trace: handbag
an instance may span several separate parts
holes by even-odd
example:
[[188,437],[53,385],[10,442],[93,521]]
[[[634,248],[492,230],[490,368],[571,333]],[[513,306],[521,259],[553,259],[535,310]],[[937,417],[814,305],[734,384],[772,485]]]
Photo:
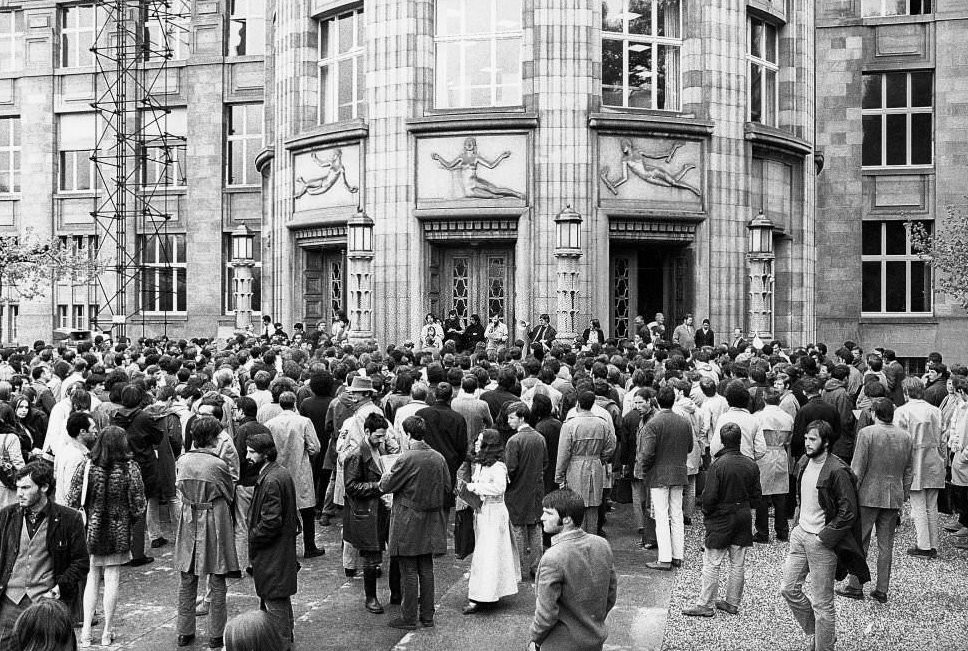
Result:
[[79,509],[83,523],[86,527],[87,522],[86,507],[86,500],[88,491],[91,461],[87,460],[85,464],[80,501],[80,509]]
[[455,554],[457,558],[461,560],[473,553],[475,548],[474,517],[472,508],[457,510],[455,516],[454,534]]
[[[16,474],[17,470],[10,457],[5,443],[9,434],[4,437],[4,441],[2,445],[2,455],[0,455],[0,482],[7,488],[11,490],[16,490]],[[19,438],[18,443],[19,446]]]

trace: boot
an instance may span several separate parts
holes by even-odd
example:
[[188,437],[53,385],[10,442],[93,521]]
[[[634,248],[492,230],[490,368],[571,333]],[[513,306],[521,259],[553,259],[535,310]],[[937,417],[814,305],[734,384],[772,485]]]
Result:
[[364,568],[364,576],[365,606],[370,613],[377,614],[384,614],[384,608],[377,598],[376,584],[377,582],[377,568],[368,566]]

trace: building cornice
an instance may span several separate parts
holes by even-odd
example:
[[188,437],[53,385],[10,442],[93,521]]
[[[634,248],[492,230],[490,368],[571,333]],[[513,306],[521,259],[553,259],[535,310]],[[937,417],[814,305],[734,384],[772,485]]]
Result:
[[539,121],[536,113],[484,112],[482,113],[443,113],[408,119],[406,125],[408,131],[415,134],[449,132],[514,131],[523,131],[532,130],[538,127]]
[[307,132],[302,133],[285,141],[284,146],[289,151],[297,151],[325,144],[359,141],[368,137],[368,125],[363,119],[355,119],[322,126]]
[[753,122],[746,122],[745,127],[745,138],[754,144],[790,155],[801,157],[809,155],[814,151],[811,144],[787,131]]
[[663,135],[678,137],[707,138],[711,136],[714,128],[713,122],[675,114],[666,115],[639,113],[592,113],[588,119],[588,126],[593,129],[604,132],[610,132]]

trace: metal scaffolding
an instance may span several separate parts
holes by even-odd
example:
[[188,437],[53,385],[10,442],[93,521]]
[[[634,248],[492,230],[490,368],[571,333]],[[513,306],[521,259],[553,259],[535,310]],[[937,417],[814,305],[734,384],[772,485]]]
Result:
[[[168,191],[174,180],[183,176],[185,136],[169,132],[171,76],[170,60],[187,54],[191,0],[97,0],[95,7],[95,40],[91,47],[95,66],[95,102],[96,141],[91,156],[96,172],[95,224],[98,259],[110,259],[114,274],[104,274],[96,283],[98,314],[91,319],[104,331],[109,321],[115,336],[127,335],[126,323],[131,316],[146,311],[137,292],[156,291],[173,295],[178,278],[171,265],[174,253],[167,229],[176,200]],[[157,242],[157,257],[152,268],[157,274],[146,279],[138,234]],[[167,334],[169,306],[162,302],[160,313]]]

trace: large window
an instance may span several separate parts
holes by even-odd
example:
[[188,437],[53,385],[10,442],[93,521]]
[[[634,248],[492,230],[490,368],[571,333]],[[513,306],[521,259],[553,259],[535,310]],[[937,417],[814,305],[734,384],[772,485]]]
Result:
[[679,0],[602,0],[602,103],[607,106],[665,110],[679,110],[681,27]]
[[933,74],[928,71],[912,72],[872,73],[863,75],[863,147],[862,160],[864,166],[906,166],[931,165],[933,161]]
[[229,106],[227,136],[227,186],[256,185],[262,181],[253,161],[263,146],[263,104],[239,104]]
[[146,187],[165,187],[179,188],[187,186],[187,144],[186,140],[187,128],[187,111],[183,108],[174,108],[164,115],[159,113],[157,117],[152,113],[146,112],[143,117],[145,123],[146,145],[143,153],[142,184]]
[[748,23],[748,116],[750,121],[776,126],[779,107],[777,78],[778,74],[778,30],[774,25],[750,16]]
[[190,53],[191,19],[191,0],[171,0],[169,7],[159,5],[153,9],[145,22],[145,29],[147,40],[145,51],[145,59],[151,61],[160,61],[165,59],[176,60],[187,59]]
[[231,0],[231,9],[229,21],[229,56],[262,55],[265,51],[265,0]]
[[[864,221],[862,230],[862,313],[930,313],[932,309],[932,285],[929,265],[911,250],[909,233],[904,221]],[[931,230],[931,222],[921,222],[925,229]]]
[[141,269],[139,286],[140,310],[145,313],[164,312],[185,312],[187,303],[186,268],[186,239],[184,234],[168,235],[143,235],[138,237],[138,252]]
[[521,51],[523,37],[521,0],[439,0],[436,4],[435,63],[435,107],[439,109],[471,107],[512,106],[520,105],[522,101],[522,74]]
[[94,152],[96,137],[96,122],[94,113],[73,113],[58,115],[59,190],[65,192],[94,190],[96,182],[96,169],[91,157]]
[[60,49],[60,67],[68,68],[94,65],[94,54],[89,50],[95,41],[97,27],[95,9],[93,5],[63,6],[58,11],[59,23]]
[[319,123],[329,123],[363,117],[365,113],[364,15],[361,7],[319,22]]
[[21,150],[20,119],[15,117],[9,118],[0,118],[0,194],[15,193],[21,192]]
[[24,24],[22,11],[2,11],[0,15],[0,71],[12,71],[21,69],[23,65],[24,41]]
[[[226,314],[232,314],[236,308],[234,287],[235,269],[232,265],[233,246],[232,246],[232,234],[223,234],[223,259],[225,263],[225,270],[223,284],[223,309]],[[261,311],[261,286],[262,274],[261,237],[259,233],[254,233],[252,243],[252,253],[255,263],[252,269],[252,288],[251,307],[252,311],[257,313]]]
[[915,15],[928,14],[932,13],[932,0],[862,0],[862,13],[863,17],[880,16],[909,15]]

